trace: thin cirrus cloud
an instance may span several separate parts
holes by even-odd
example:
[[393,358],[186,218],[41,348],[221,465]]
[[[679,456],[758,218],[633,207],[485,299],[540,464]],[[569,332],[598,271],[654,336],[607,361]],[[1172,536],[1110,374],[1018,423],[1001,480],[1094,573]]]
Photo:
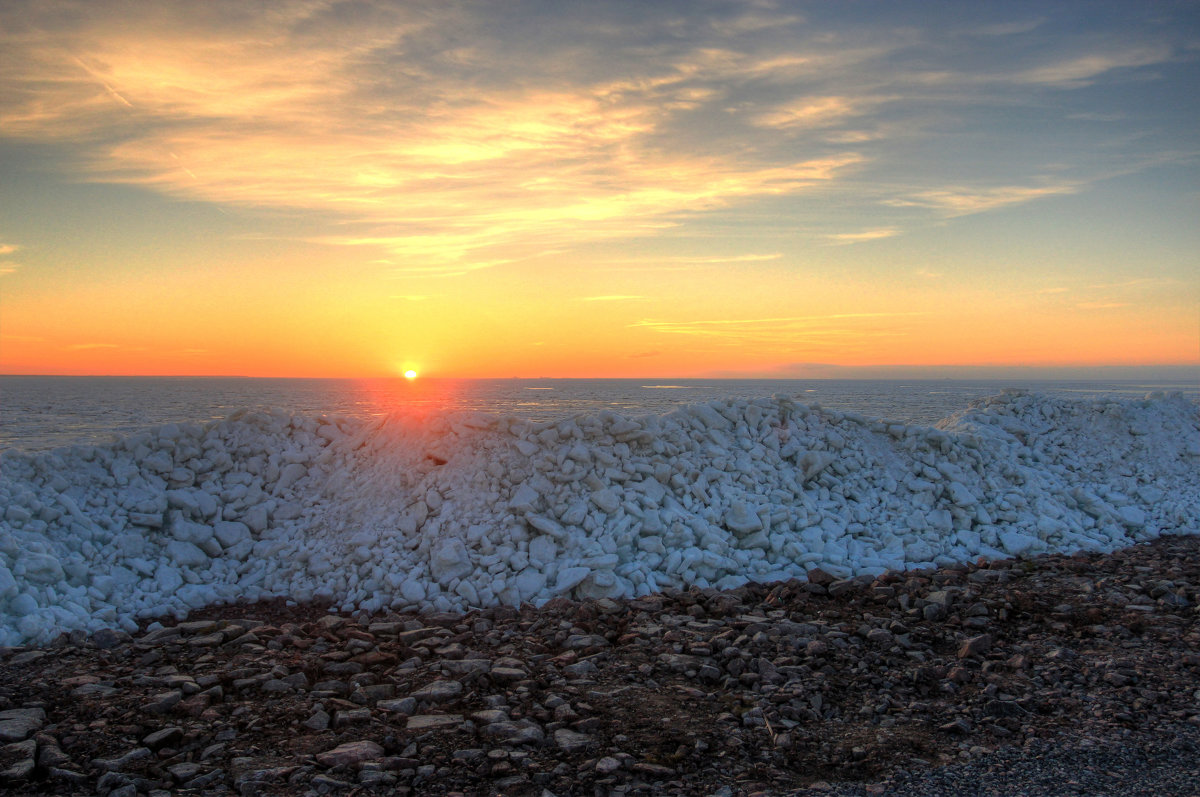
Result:
[[979,189],[958,186],[920,191],[904,197],[889,199],[884,202],[895,207],[917,207],[928,208],[948,217],[965,216],[1029,202],[1036,199],[1077,193],[1080,189],[1076,183],[1060,183],[1053,185],[1027,186],[1003,186]]
[[829,244],[846,245],[889,238],[899,235],[900,231],[894,227],[887,227],[863,231],[855,233],[844,233],[828,234],[823,236]]
[[[890,147],[931,130],[932,120],[969,101],[1010,103],[1012,86],[1056,92],[1086,87],[1117,71],[1155,67],[1174,56],[1170,45],[1040,39],[1043,19],[1003,20],[971,32],[979,47],[1004,46],[1011,57],[1003,71],[962,58],[947,34],[905,26],[821,29],[786,7],[752,4],[697,15],[649,4],[636,22],[608,16],[603,4],[567,4],[541,21],[536,38],[514,34],[527,20],[479,4],[279,2],[257,12],[220,0],[208,4],[162,2],[147,8],[100,2],[86,6],[13,2],[5,13],[21,24],[0,25],[0,137],[54,141],[70,147],[90,180],[135,185],[172,196],[250,208],[281,208],[308,213],[319,222],[307,241],[328,246],[369,248],[386,253],[396,277],[458,276],[593,242],[661,235],[688,221],[742,205],[839,189],[860,210],[891,209],[948,218],[985,212],[1086,190],[1088,175],[1048,178],[1028,169],[999,183],[995,174],[966,182],[939,159],[907,162]],[[887,227],[825,236],[827,244],[850,244],[902,235],[906,220]],[[1008,44],[1019,36],[1030,45],[1019,52]]]
[[[343,246],[375,246],[409,262],[402,267],[412,274],[461,274],[504,261],[480,253],[531,244],[544,247],[621,236],[668,215],[717,209],[748,198],[798,193],[838,178],[865,159],[853,151],[834,149],[808,157],[752,159],[725,148],[678,154],[659,150],[648,140],[668,129],[676,116],[712,98],[717,89],[700,85],[730,75],[758,76],[795,69],[808,58],[761,59],[704,49],[643,64],[645,74],[634,80],[587,80],[566,84],[547,75],[486,88],[439,73],[437,60],[404,59],[413,35],[432,23],[388,8],[389,26],[350,27],[329,46],[296,33],[316,17],[308,4],[282,4],[272,27],[242,32],[168,29],[157,36],[117,29],[96,15],[69,36],[52,39],[24,33],[5,37],[12,100],[0,114],[0,135],[74,141],[93,180],[139,185],[168,194],[226,204],[318,211],[358,229],[313,237],[313,242]],[[391,59],[403,79],[377,65]],[[470,52],[453,56],[470,66]]]

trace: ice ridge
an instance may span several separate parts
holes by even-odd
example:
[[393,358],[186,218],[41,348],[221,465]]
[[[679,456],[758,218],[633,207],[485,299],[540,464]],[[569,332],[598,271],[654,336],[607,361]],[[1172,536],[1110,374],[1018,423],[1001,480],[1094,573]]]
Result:
[[417,608],[443,610],[572,598],[636,596],[668,587],[719,587],[797,577],[817,566],[840,577],[1052,551],[1108,551],[1163,534],[1200,532],[1200,412],[1183,396],[1155,394],[1138,401],[1069,401],[1020,391],[983,399],[934,428],[891,423],[777,397],[690,405],[659,416],[629,417],[604,412],[550,423],[475,414],[369,419],[291,416],[281,412],[240,412],[216,423],[167,425],[104,445],[0,456],[0,645],[44,644],[62,632],[134,627],[139,618],[183,613],[213,603],[271,597],[330,601],[343,609]]

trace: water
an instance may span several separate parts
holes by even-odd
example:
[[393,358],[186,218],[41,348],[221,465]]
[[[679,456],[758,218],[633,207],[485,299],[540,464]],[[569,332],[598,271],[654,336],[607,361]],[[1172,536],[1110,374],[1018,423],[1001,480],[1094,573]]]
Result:
[[729,398],[753,398],[784,394],[839,410],[913,424],[930,425],[966,407],[972,399],[999,393],[1006,388],[1025,388],[1060,396],[1139,398],[1150,391],[1181,391],[1194,401],[1200,400],[1200,390],[1194,382],[1123,382],[955,380],[498,379],[494,380],[396,379],[367,380],[169,377],[0,377],[0,449],[35,451],[76,444],[95,444],[160,424],[189,421],[200,422],[222,419],[238,409],[277,407],[296,414],[374,416],[397,412],[422,413],[463,410],[515,415],[541,421],[606,410],[628,415],[666,412],[677,405]]

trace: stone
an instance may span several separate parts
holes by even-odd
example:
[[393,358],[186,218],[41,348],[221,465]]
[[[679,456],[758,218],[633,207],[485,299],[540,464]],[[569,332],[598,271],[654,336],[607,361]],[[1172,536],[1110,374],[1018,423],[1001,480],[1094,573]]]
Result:
[[449,701],[462,694],[464,688],[461,682],[450,680],[437,680],[411,693],[410,697],[421,702],[441,703]]
[[43,727],[46,719],[45,709],[39,708],[21,708],[0,711],[0,742],[5,743],[22,741],[30,735]]
[[314,731],[322,731],[328,728],[331,722],[331,718],[329,714],[322,710],[317,710],[301,724],[305,727]]
[[333,720],[333,726],[335,729],[342,728],[353,725],[360,725],[369,722],[371,714],[369,708],[352,709],[342,710],[335,712]]
[[92,636],[92,641],[95,646],[102,650],[108,650],[131,640],[131,636],[127,632],[106,628],[96,631]]
[[377,708],[390,712],[411,715],[415,713],[418,707],[418,701],[414,698],[410,696],[409,697],[386,700],[382,700],[377,703]]
[[183,739],[183,728],[173,726],[158,730],[146,736],[142,739],[142,743],[147,747],[154,751],[164,747],[174,747]]
[[530,744],[538,744],[545,740],[545,732],[540,726],[528,719],[515,722],[511,721],[496,722],[484,727],[481,732],[485,737],[503,744],[513,745]]
[[182,700],[183,696],[182,690],[171,690],[173,691],[156,694],[152,697],[150,701],[142,706],[142,710],[148,713],[156,715],[164,715],[170,713],[173,708]]
[[575,752],[585,749],[592,744],[593,740],[591,736],[564,728],[561,728],[554,731],[553,738],[555,745],[560,748],[569,753]]
[[958,650],[958,658],[965,658],[979,656],[984,654],[992,647],[993,640],[990,634],[983,634],[968,639],[964,641]]
[[35,757],[37,749],[37,742],[31,738],[23,741],[11,743],[0,747],[0,783],[9,783],[26,780],[32,775],[36,767]]
[[410,731],[419,731],[442,730],[460,727],[463,721],[462,715],[453,714],[445,715],[418,715],[409,717],[406,724],[406,729]]
[[379,744],[369,740],[361,740],[343,744],[330,750],[316,755],[316,760],[324,766],[332,768],[341,766],[352,767],[359,765],[367,761],[375,760],[384,757],[385,751]]

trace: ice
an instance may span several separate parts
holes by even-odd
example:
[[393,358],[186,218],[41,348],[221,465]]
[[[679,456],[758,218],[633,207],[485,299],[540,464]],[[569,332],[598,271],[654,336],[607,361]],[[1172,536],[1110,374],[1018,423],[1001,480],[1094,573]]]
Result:
[[179,424],[139,433],[111,444],[0,457],[0,645],[46,643],[64,631],[132,626],[136,620],[226,601],[274,596],[326,600],[340,607],[458,610],[499,603],[642,595],[666,587],[732,587],[749,581],[801,577],[813,566],[844,576],[968,560],[1081,549],[1107,551],[1166,533],[1197,533],[1200,511],[1200,423],[1196,405],[1179,396],[1154,396],[1140,401],[1068,401],[1024,392],[987,398],[933,428],[884,422],[798,403],[788,398],[718,401],[633,419],[605,412],[547,424],[476,414],[362,420],[245,411],[206,426]]

